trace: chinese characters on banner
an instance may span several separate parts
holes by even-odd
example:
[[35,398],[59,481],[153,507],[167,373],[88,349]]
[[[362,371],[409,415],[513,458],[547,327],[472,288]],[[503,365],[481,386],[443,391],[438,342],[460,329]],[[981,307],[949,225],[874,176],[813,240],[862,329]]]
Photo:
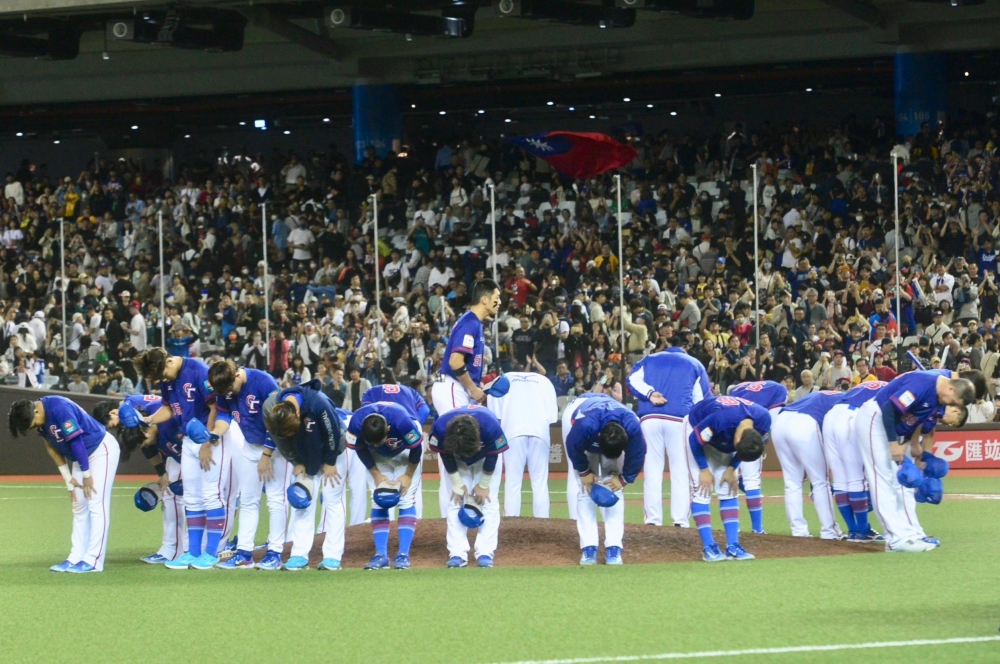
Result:
[[948,461],[952,468],[970,468],[993,469],[1000,468],[1000,431],[986,430],[937,430],[935,434],[934,451],[936,455]]

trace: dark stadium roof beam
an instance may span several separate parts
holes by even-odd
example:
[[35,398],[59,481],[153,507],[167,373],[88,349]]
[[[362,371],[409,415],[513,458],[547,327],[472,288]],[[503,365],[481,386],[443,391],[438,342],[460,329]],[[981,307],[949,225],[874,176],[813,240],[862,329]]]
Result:
[[238,9],[240,13],[244,16],[253,24],[308,50],[340,62],[346,58],[346,50],[335,41],[315,33],[277,14],[264,6],[251,6]]
[[885,28],[887,24],[887,19],[884,13],[874,5],[860,0],[819,0],[823,3],[873,27]]

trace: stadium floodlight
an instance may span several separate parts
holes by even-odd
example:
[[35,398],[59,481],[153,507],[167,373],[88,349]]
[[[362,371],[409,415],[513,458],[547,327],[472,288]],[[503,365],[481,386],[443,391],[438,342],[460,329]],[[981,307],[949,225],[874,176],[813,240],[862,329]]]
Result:
[[262,119],[254,120],[254,128],[257,129],[266,130],[267,126],[266,120]]

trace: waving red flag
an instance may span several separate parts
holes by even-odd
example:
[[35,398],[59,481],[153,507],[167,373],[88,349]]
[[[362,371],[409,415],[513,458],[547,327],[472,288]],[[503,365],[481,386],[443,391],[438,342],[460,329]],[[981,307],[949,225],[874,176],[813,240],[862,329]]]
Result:
[[624,145],[606,135],[599,133],[582,133],[557,131],[538,134],[527,137],[512,137],[507,140],[547,162],[559,172],[574,178],[585,179],[624,166],[637,157],[637,151],[630,146]]

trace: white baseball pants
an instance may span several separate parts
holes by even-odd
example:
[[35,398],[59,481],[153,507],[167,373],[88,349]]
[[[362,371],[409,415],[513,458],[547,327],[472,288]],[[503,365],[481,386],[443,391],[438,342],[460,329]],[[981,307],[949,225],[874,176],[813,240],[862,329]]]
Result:
[[[250,443],[244,440],[241,452],[233,454],[234,473],[239,494],[239,524],[237,549],[245,551],[253,551],[258,524],[262,489],[266,493],[269,515],[269,529],[267,543],[269,551],[282,552],[286,537],[288,513],[287,490],[291,475],[291,466],[277,449],[273,450],[271,458],[273,477],[266,482],[261,481],[258,470],[258,464],[263,456],[264,446]],[[242,439],[243,435],[240,429],[231,427],[226,436]]]
[[504,461],[506,476],[504,482],[504,516],[521,517],[523,475],[526,466],[528,472],[532,489],[533,507],[533,517],[538,518],[550,518],[550,502],[548,486],[550,442],[548,438],[541,438],[533,436],[519,436],[508,440],[508,449],[504,454]]
[[859,445],[854,433],[854,423],[858,411],[845,404],[840,404],[832,408],[825,417],[822,429],[822,440],[824,453],[832,479],[832,484],[835,491],[862,492],[866,490],[864,463]]
[[[722,476],[726,469],[730,467],[734,454],[720,452],[716,448],[706,445],[704,448],[709,470],[713,473],[714,481],[714,490],[719,499],[734,499],[738,497],[739,491],[738,484],[731,486],[727,483],[723,483]],[[686,447],[689,471],[691,479],[692,503],[711,504],[711,493],[707,494],[701,491],[699,481],[700,469],[689,446]]]
[[350,511],[349,526],[357,525],[365,522],[368,518],[368,479],[370,475],[354,449],[347,449],[344,453],[347,457],[347,483],[350,494]]
[[312,500],[305,509],[292,509],[289,524],[289,532],[292,538],[291,557],[299,556],[308,558],[314,542],[316,530],[316,509],[322,495],[323,513],[323,520],[325,524],[325,537],[322,549],[323,558],[342,559],[344,548],[346,512],[345,501],[346,476],[348,464],[346,455],[342,453],[337,458],[336,467],[340,476],[334,483],[325,481],[322,471],[313,476],[292,477],[292,481],[302,481],[307,487],[311,487]]
[[181,474],[184,479],[184,505],[186,509],[196,511],[226,508],[226,517],[223,535],[219,542],[220,549],[224,547],[233,526],[234,507],[239,495],[238,491],[233,489],[232,456],[232,447],[229,440],[235,438],[227,432],[218,444],[212,447],[212,463],[208,471],[202,470],[199,458],[201,447],[210,443],[197,444],[187,436],[183,438],[181,460]]
[[[371,456],[374,458],[377,470],[387,477],[391,484],[404,475],[409,465],[408,452],[404,451],[393,457],[385,457],[373,451]],[[397,508],[402,509],[415,506],[422,489],[422,459],[412,479],[409,491],[401,495]],[[375,486],[371,473],[364,469],[369,493],[373,493]],[[395,508],[389,512],[394,512]]]
[[690,481],[686,455],[688,427],[686,418],[657,415],[646,415],[640,423],[647,447],[643,470],[644,482],[643,498],[645,515],[644,523],[663,526],[663,503],[662,486],[665,461],[669,463],[670,475],[670,507],[672,523],[685,528],[690,527]]
[[[486,556],[493,558],[497,544],[500,516],[499,496],[503,467],[503,455],[499,455],[496,467],[492,475],[489,486],[489,498],[483,505],[479,506],[483,513],[483,524],[478,530],[474,553],[475,557]],[[462,506],[450,499],[452,492],[451,478],[441,464],[443,475],[449,497],[447,516],[447,545],[450,557],[467,558],[470,547],[468,539],[468,530],[459,519],[459,512]],[[464,483],[467,496],[472,494],[472,489],[479,484],[482,477],[484,460],[480,460],[470,466],[460,459],[457,459],[458,472]]]
[[[605,548],[613,546],[622,547],[625,511],[624,488],[614,493],[620,498],[613,507],[598,507],[587,492],[581,490],[577,494],[577,525],[581,549],[590,546],[599,546],[598,509],[605,523]],[[621,473],[624,461],[624,454],[615,460],[605,458],[599,454],[587,453],[590,469],[595,476],[595,482],[600,482],[602,478],[613,473]],[[570,474],[574,475],[578,486],[580,486],[579,474],[570,463]]]
[[785,508],[793,537],[809,537],[808,525],[804,516],[802,492],[804,476],[808,476],[812,489],[812,497],[821,528],[820,535],[821,539],[837,539],[841,534],[835,520],[833,503],[829,488],[828,471],[822,448],[822,434],[818,423],[811,416],[798,412],[782,411],[773,419],[771,431],[774,447],[781,464],[785,489]]
[[578,519],[578,499],[581,492],[581,487],[578,473],[575,473],[566,448],[566,443],[572,424],[573,417],[576,411],[582,404],[584,400],[579,398],[565,406],[561,421],[563,442],[563,450],[567,465],[567,488],[566,492],[569,518],[574,520]]
[[[441,376],[441,380],[433,384],[431,388],[431,395],[434,407],[439,417],[450,411],[470,405],[473,401],[463,385],[458,381],[450,376]],[[442,463],[438,459],[438,466],[440,479],[439,488],[439,508],[442,518],[446,517],[450,508],[450,490],[445,490],[445,483],[447,475]],[[418,518],[422,518],[422,499],[418,504]]]
[[[188,550],[187,533],[183,497],[175,495],[168,488],[163,491],[161,499],[161,506],[164,532],[161,546],[157,553],[169,560],[174,560]],[[165,461],[166,473],[170,484],[181,479],[181,466],[180,462],[169,457]]]
[[[116,439],[107,432],[102,442],[88,457],[94,492],[90,499],[86,498],[82,489],[76,488],[72,493],[73,524],[71,534],[71,550],[67,560],[74,564],[82,561],[93,566],[98,571],[103,571],[107,551],[112,491],[120,456],[120,448]],[[79,464],[75,461],[71,463],[71,475],[83,486],[83,474]]]

